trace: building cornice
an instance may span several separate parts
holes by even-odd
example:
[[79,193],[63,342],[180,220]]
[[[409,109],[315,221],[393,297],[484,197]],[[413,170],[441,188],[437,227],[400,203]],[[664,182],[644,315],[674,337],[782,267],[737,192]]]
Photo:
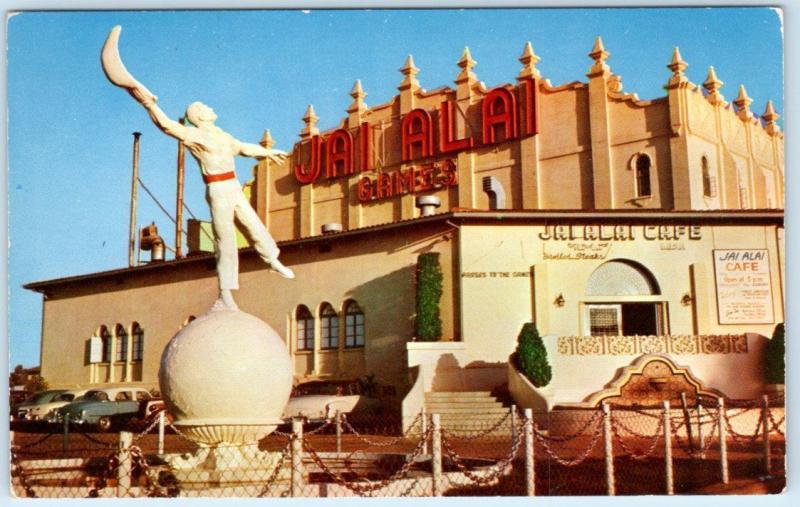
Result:
[[[279,242],[280,248],[285,251],[314,244],[324,244],[374,233],[378,231],[389,231],[438,223],[454,222],[458,225],[476,224],[493,225],[532,223],[536,224],[560,222],[574,222],[603,223],[624,221],[634,223],[656,223],[663,222],[705,224],[755,225],[759,224],[783,226],[784,210],[720,210],[698,211],[666,211],[655,209],[651,210],[605,210],[601,211],[571,210],[546,211],[542,210],[457,210],[424,217],[386,223],[323,235],[317,235]],[[214,258],[213,253],[202,253],[179,259],[148,264],[28,283],[23,288],[42,293],[56,287],[123,276],[173,270],[189,265],[208,263],[213,266]],[[256,254],[251,247],[239,251],[245,255]]]

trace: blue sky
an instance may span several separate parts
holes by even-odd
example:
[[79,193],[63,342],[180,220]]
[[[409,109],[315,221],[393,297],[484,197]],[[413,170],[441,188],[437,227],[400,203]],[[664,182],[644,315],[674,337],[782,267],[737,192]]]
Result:
[[[355,79],[361,79],[370,106],[389,101],[402,77],[398,70],[410,52],[421,71],[418,77],[424,89],[452,84],[458,70],[456,64],[466,44],[478,64],[474,72],[489,86],[515,80],[524,43],[530,41],[541,60],[537,68],[554,84],[584,80],[591,61],[587,56],[596,35],[602,35],[612,70],[623,77],[624,89],[645,99],[662,96],[673,46],[680,46],[690,80],[704,82],[709,64],[715,66],[727,100],[733,100],[741,83],[754,100],[752,109],[760,114],[769,98],[783,114],[782,44],[779,15],[767,8],[700,8],[696,9],[604,9],[393,11],[274,11],[28,12],[11,18],[8,25],[9,197],[9,328],[11,364],[37,365],[39,358],[42,296],[20,288],[23,283],[127,266],[132,131],[142,131],[141,179],[174,212],[176,143],[158,131],[138,104],[104,78],[99,61],[99,49],[112,26],[123,25],[119,48],[128,70],[157,95],[165,112],[176,119],[192,101],[201,100],[213,106],[219,116],[218,125],[244,141],[256,142],[268,127],[280,148],[288,150],[298,138],[306,106],[313,103],[323,129],[338,124],[352,100],[349,93]],[[186,203],[199,218],[208,218],[200,176],[192,159],[187,157]],[[142,225],[155,221],[166,240],[173,244],[174,227],[145,194],[140,192],[138,222]],[[252,160],[240,159],[236,165],[242,181],[249,177]]]

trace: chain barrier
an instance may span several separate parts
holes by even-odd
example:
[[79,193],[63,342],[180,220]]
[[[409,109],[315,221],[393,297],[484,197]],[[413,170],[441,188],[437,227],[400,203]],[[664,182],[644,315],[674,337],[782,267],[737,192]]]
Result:
[[380,442],[372,441],[354,428],[347,418],[345,414],[341,414],[341,419],[344,427],[348,430],[361,441],[373,447],[389,447],[397,444],[409,436],[417,422],[421,419],[422,413],[420,412],[408,427],[406,431],[399,436],[395,437],[388,441]]
[[[159,417],[158,414],[148,427],[133,437],[133,444],[142,438],[151,431],[155,427],[159,424],[160,415]],[[165,420],[166,423],[166,417]]]
[[734,418],[728,416],[727,411],[723,412],[724,421],[727,428],[728,434],[732,436],[735,441],[739,443],[745,443],[754,444],[758,438],[761,431],[761,422],[764,414],[762,409],[756,423],[756,427],[753,435],[744,434],[736,432],[733,428],[731,421]]
[[74,432],[69,435],[79,435],[84,438],[94,443],[99,444],[107,448],[115,448],[118,444],[115,442],[109,442],[101,440],[91,436],[89,433],[81,432]]
[[57,433],[48,433],[43,437],[33,442],[22,445],[16,445],[17,450],[22,450],[31,448],[43,443],[55,435]]
[[767,413],[772,429],[773,430],[783,437],[785,437],[784,432],[780,429],[780,425],[784,424],[785,420],[785,412],[783,417],[776,421],[773,414],[771,410],[767,409]]
[[575,466],[583,462],[588,456],[596,445],[603,433],[603,424],[598,424],[594,434],[589,444],[585,450],[578,454],[576,458],[570,460],[559,457],[551,447],[547,440],[534,431],[534,438],[541,443],[547,455],[562,466],[571,467]]
[[[659,421],[654,434],[648,435],[641,434],[624,425],[620,420],[612,416],[611,421],[611,426],[613,434],[623,451],[632,459],[642,461],[652,456],[655,452],[662,433],[664,428],[664,423],[663,418]],[[619,430],[621,429],[635,437],[651,439],[651,442],[643,453],[637,453],[625,443]]]
[[290,440],[281,452],[280,457],[272,473],[257,496],[260,498],[265,497],[269,492],[271,488],[276,481],[280,474],[280,472],[286,459],[291,453],[291,449],[292,441]]
[[10,468],[11,482],[10,487],[13,488],[13,478],[15,477],[19,478],[19,482],[28,498],[37,498],[37,494],[31,485],[27,481],[27,477],[24,469],[21,464],[17,451],[20,447],[16,446],[12,446],[11,449],[11,470]]
[[671,431],[679,448],[681,448],[686,454],[692,458],[697,459],[704,457],[705,453],[710,449],[715,435],[719,425],[713,424],[710,433],[705,436],[705,440],[702,448],[695,449],[691,441],[689,441],[688,436],[684,439],[679,433],[680,429],[685,426],[685,423],[680,421],[676,422],[671,420]]
[[479,475],[469,470],[455,451],[450,444],[450,440],[447,435],[451,431],[447,430],[441,430],[441,441],[444,454],[449,457],[452,462],[465,477],[474,483],[479,486],[488,486],[501,476],[505,474],[508,468],[517,455],[520,446],[522,441],[522,432],[518,432],[513,442],[509,454],[502,460],[491,466],[493,470],[486,475]]
[[[503,425],[504,422],[509,419],[511,415],[511,410],[506,415],[489,428],[484,430],[479,430],[475,433],[469,434],[459,433],[456,435],[459,439],[467,441],[475,440],[479,438],[483,437],[493,432]],[[449,427],[448,431],[454,434],[463,430],[455,430]]]
[[[412,453],[406,457],[406,461],[402,467],[386,479],[374,482],[364,477],[359,477],[354,481],[349,481],[345,479],[339,474],[330,469],[316,452],[309,444],[307,440],[303,439],[303,446],[316,465],[336,482],[347,489],[361,496],[371,496],[375,492],[406,476],[411,468],[414,464],[414,459],[422,454],[423,445],[432,432],[432,429],[428,429],[420,440]],[[361,484],[356,481],[361,480],[367,481],[367,484]]]
[[539,438],[548,440],[554,442],[567,442],[584,435],[592,425],[597,423],[599,419],[603,416],[602,412],[598,411],[577,431],[569,435],[550,436],[548,431],[547,435],[541,430],[539,430],[534,424],[534,431]]

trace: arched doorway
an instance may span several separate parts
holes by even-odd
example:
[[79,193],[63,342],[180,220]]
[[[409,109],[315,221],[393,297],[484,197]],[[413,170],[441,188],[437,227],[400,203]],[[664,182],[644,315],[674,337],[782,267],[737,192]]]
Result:
[[603,263],[590,276],[587,282],[586,294],[587,298],[584,307],[584,334],[592,336],[613,335],[659,335],[665,332],[664,306],[659,285],[652,273],[642,265],[630,260],[618,259]]

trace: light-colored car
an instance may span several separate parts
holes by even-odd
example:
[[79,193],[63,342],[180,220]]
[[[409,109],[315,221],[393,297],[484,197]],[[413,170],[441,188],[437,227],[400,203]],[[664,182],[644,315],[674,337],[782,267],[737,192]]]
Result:
[[33,421],[45,420],[48,415],[54,416],[57,409],[81,398],[89,389],[78,389],[68,390],[57,395],[49,402],[33,406],[27,412],[26,419]]
[[112,422],[122,422],[127,418],[136,416],[139,412],[141,402],[149,401],[153,398],[147,389],[133,387],[117,387],[111,388],[96,389],[88,391],[80,401],[75,401],[57,409],[53,422],[63,422],[64,418],[69,417],[70,422],[79,425],[95,426],[99,431],[108,431],[112,426]]
[[35,407],[47,403],[60,394],[66,391],[65,389],[56,389],[50,390],[42,391],[31,396],[21,403],[13,408],[12,414],[13,420],[28,421],[28,412]]
[[312,421],[321,421],[334,417],[337,411],[340,413],[345,414],[352,412],[362,397],[359,395],[306,395],[294,396],[290,398],[284,411],[283,418],[286,421],[290,420],[295,417],[302,417]]

